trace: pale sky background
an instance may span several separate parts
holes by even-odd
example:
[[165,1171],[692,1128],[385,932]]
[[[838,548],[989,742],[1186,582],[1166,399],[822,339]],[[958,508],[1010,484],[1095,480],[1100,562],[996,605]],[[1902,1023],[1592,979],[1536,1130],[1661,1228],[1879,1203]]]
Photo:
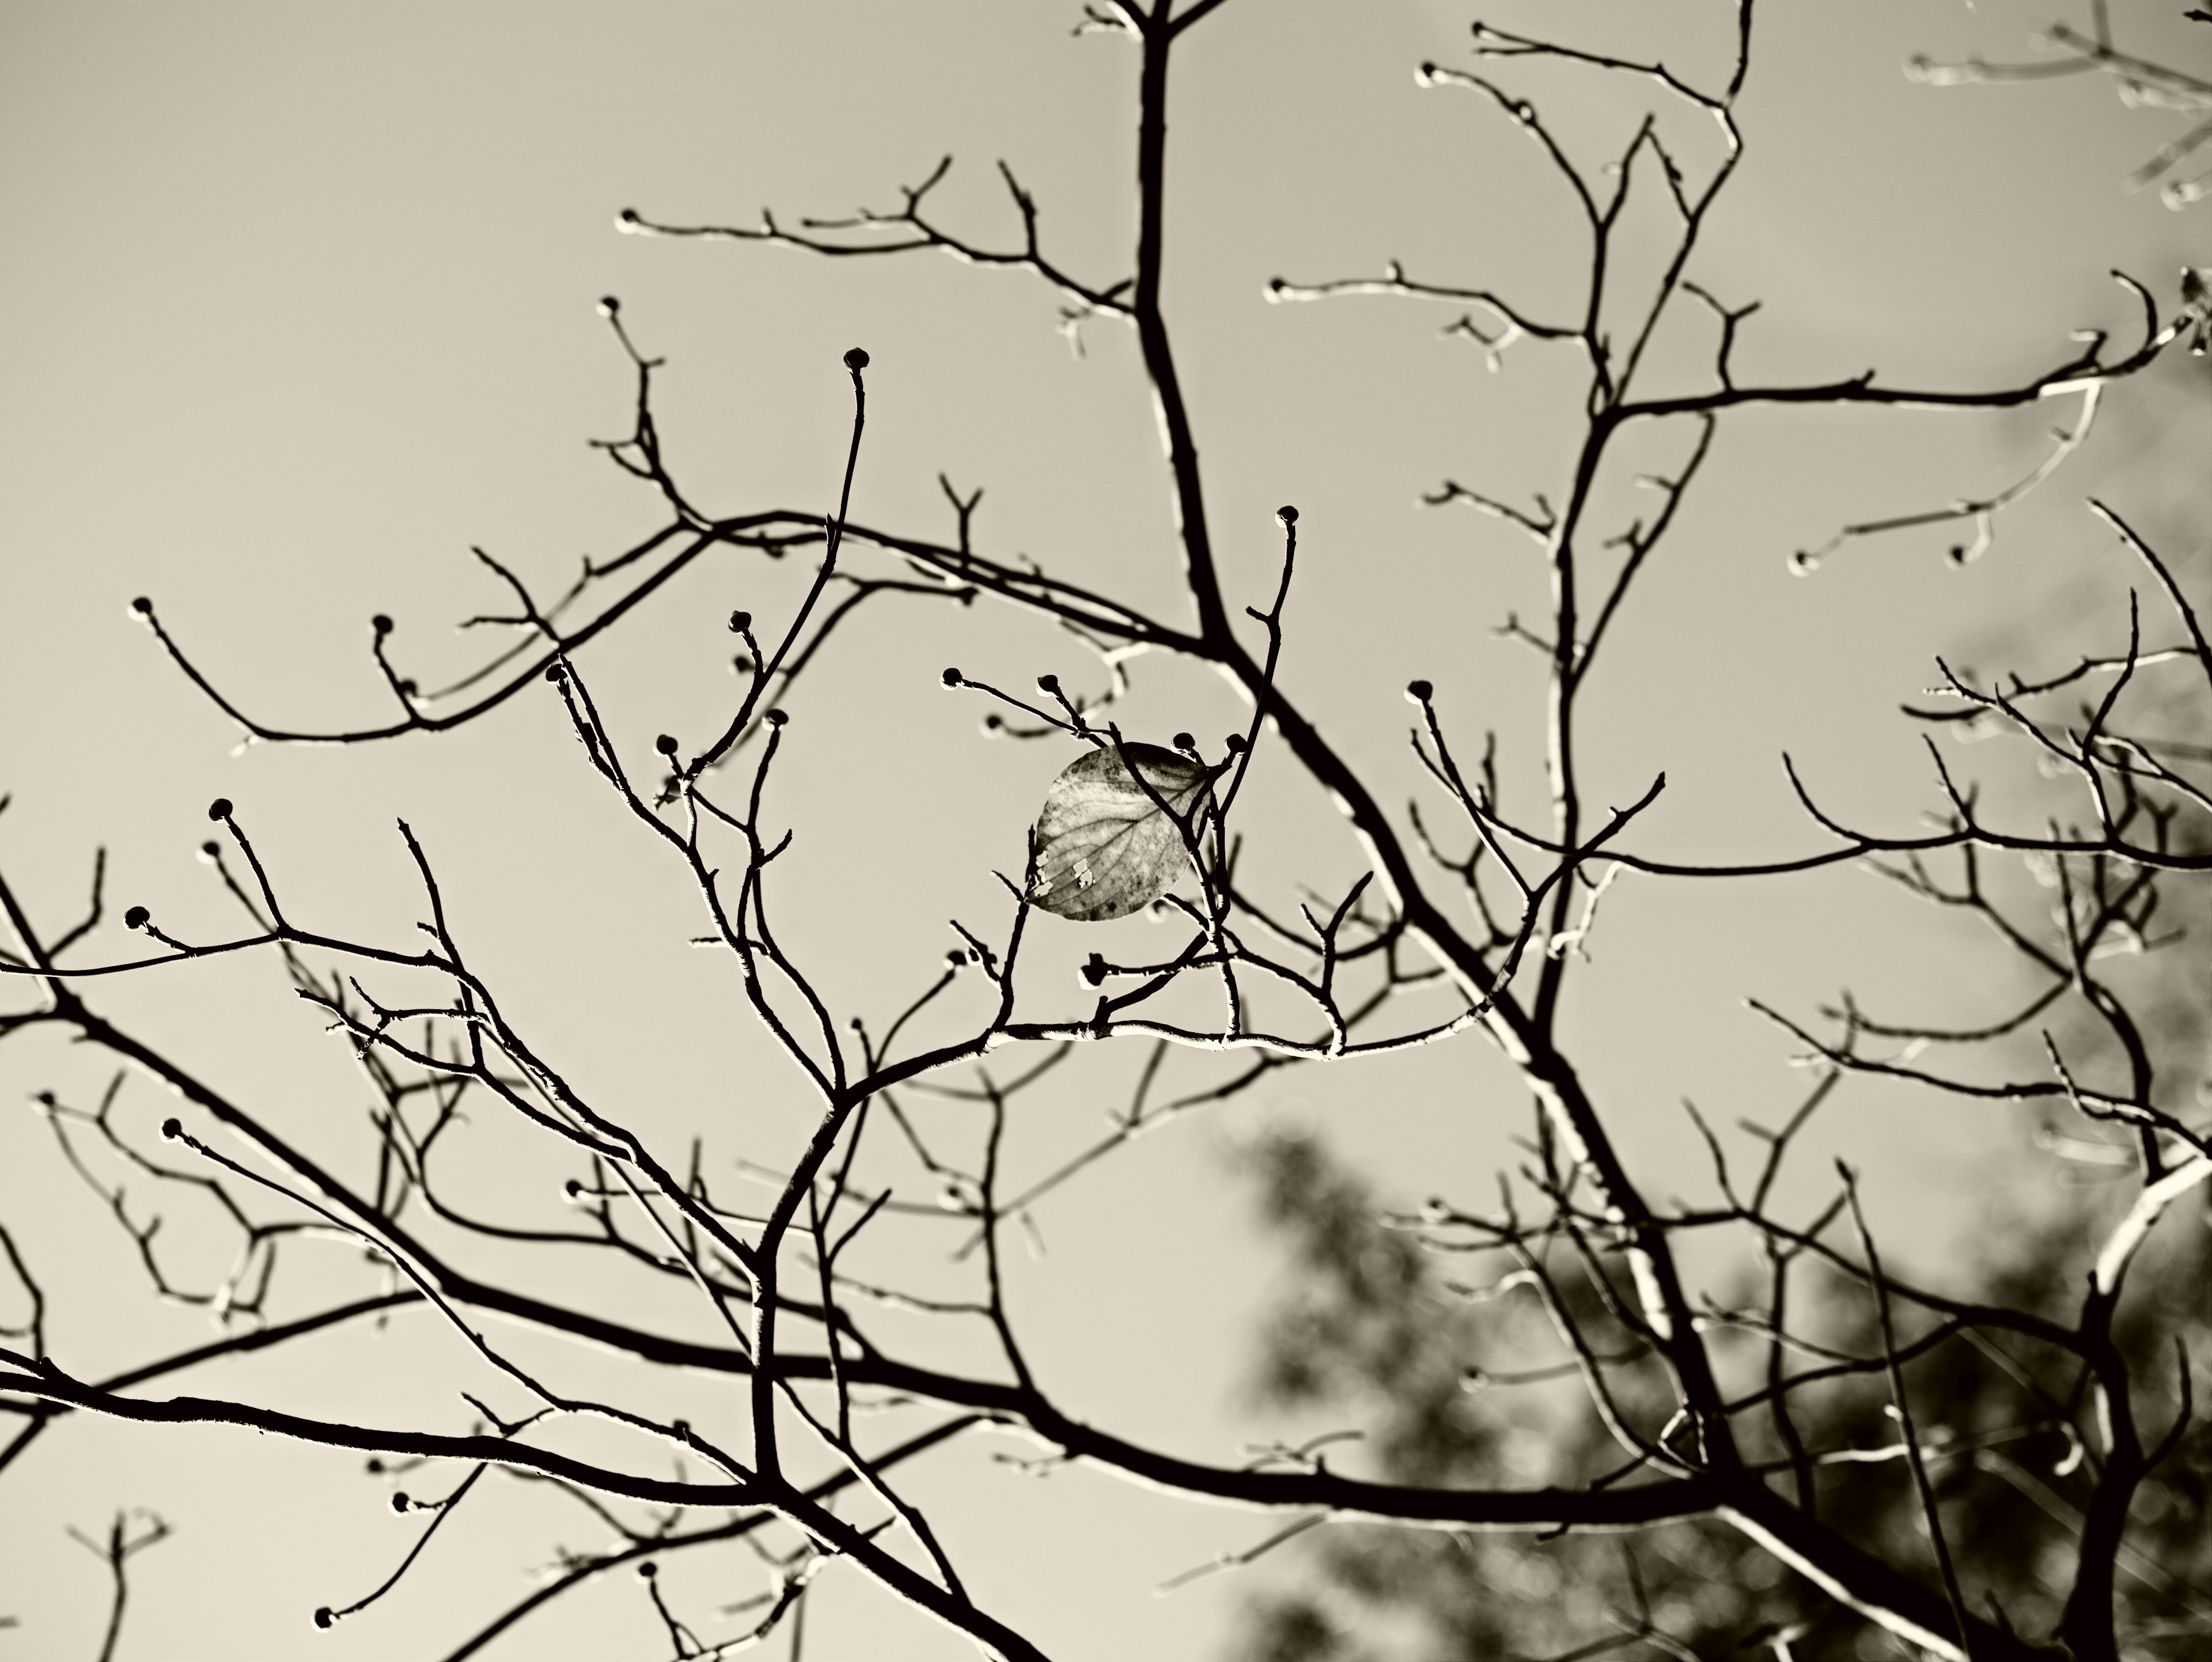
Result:
[[[812,1118],[738,1011],[726,967],[683,941],[699,929],[678,873],[626,823],[582,764],[550,695],[526,696],[469,732],[353,751],[234,749],[236,735],[162,658],[125,603],[139,593],[249,709],[301,726],[386,712],[367,619],[391,613],[398,660],[429,684],[477,649],[448,625],[500,600],[465,554],[477,543],[549,589],[659,523],[654,502],[584,445],[627,431],[629,374],[593,303],[619,295],[648,353],[665,356],[659,414],[695,499],[733,511],[824,509],[848,413],[839,353],[872,353],[871,416],[854,513],[892,529],[950,533],[935,475],[983,488],[981,547],[1184,616],[1149,401],[1123,331],[1095,322],[1067,350],[1041,282],[924,258],[828,264],[781,251],[623,237],[623,205],[680,222],[888,206],[943,153],[959,158],[942,208],[980,241],[1012,234],[990,168],[1003,155],[1037,195],[1056,259],[1110,282],[1130,243],[1132,52],[1116,39],[1072,40],[1066,0],[722,0],[721,3],[0,3],[0,866],[50,927],[74,915],[94,847],[111,851],[111,918],[131,903],[187,938],[214,938],[232,917],[195,851],[218,794],[237,803],[302,921],[403,943],[419,910],[393,817],[413,823],[438,865],[464,944],[557,1060],[609,1109],[678,1156],[776,1162]],[[1369,273],[1394,256],[1435,280],[1489,285],[1558,316],[1579,295],[1580,247],[1565,201],[1521,133],[1465,93],[1416,90],[1422,59],[1469,66],[1472,11],[1443,0],[1234,0],[1179,52],[1171,119],[1170,320],[1199,427],[1218,543],[1239,604],[1272,581],[1279,502],[1304,511],[1285,679],[1387,801],[1421,790],[1400,690],[1413,674],[1438,687],[1455,736],[1498,728],[1510,809],[1534,815],[1541,751],[1538,666],[1489,632],[1510,611],[1540,617],[1542,575],[1520,538],[1464,510],[1423,510],[1415,497],[1448,474],[1513,500],[1558,492],[1571,413],[1566,366],[1524,342],[1495,374],[1462,343],[1439,342],[1449,310],[1375,299],[1270,307],[1262,287]],[[1613,643],[1586,718],[1594,793],[1625,801],[1658,768],[1672,788],[1638,837],[1649,850],[1735,858],[1802,849],[1776,757],[1785,746],[1829,802],[1898,828],[1932,801],[1917,736],[1897,715],[1941,652],[1982,655],[2040,618],[2025,667],[2124,640],[2130,573],[2078,506],[2087,488],[2178,537],[2177,473],[2207,435],[2177,423],[2172,386],[2122,392],[2098,446],[1961,573],[1942,530],[1851,547],[1810,581],[1784,557],[1838,525],[1986,490],[2025,470],[2056,407],[2000,417],[1749,413],[1725,426],[1709,473]],[[1764,9],[1741,119],[1750,153],[1692,275],[1733,302],[1761,300],[1736,359],[1744,380],[1884,378],[1943,387],[2023,380],[2085,326],[2130,331],[2132,307],[2105,276],[2118,265],[2169,297],[2183,260],[2209,261],[2207,223],[2118,182],[2175,130],[2119,107],[2106,83],[1939,90],[1908,83],[1912,53],[2020,58],[2048,4],[1779,0]],[[143,1430],[79,1418],[50,1433],[0,1489],[0,1659],[91,1655],[106,1596],[102,1568],[61,1533],[150,1506],[178,1528],[135,1563],[124,1658],[437,1655],[528,1587],[557,1540],[594,1545],[591,1520],[503,1482],[373,1611],[317,1635],[307,1613],[373,1586],[410,1545],[420,1519],[395,1519],[356,1458],[218,1429]],[[1014,1282],[1042,1377],[1074,1413],[1197,1458],[1273,1434],[1239,1387],[1278,1280],[1227,1155],[1271,1116],[1319,1128],[1395,1199],[1480,1202],[1525,1120],[1521,1092],[1480,1039],[1360,1068],[1299,1077],[1127,1150],[1039,1210],[1048,1248]],[[866,614],[793,701],[773,811],[799,829],[779,892],[783,928],[839,1008],[881,1020],[933,972],[956,916],[1000,928],[991,867],[1013,868],[1045,782],[1069,758],[978,736],[981,705],[941,691],[945,663],[1017,685],[1097,683],[1073,643],[1000,609]],[[1801,1014],[1851,984],[1884,1011],[1933,1019],[1986,1014],[2008,987],[1966,934],[1849,872],[1734,889],[1633,880],[1614,891],[1567,1030],[1632,1165],[1690,1190],[1700,1179],[1677,1105],[1693,1093],[1717,1123],[1780,1116],[1801,1083],[1750,993]],[[1267,1520],[1146,1494],[1097,1473],[1030,1482],[961,1444],[904,1471],[981,1599],[1054,1655],[1193,1661],[1218,1652],[1253,1578],[1214,1577],[1170,1598],[1152,1589],[1268,1531]],[[0,1199],[52,1299],[62,1361],[83,1376],[204,1340],[206,1319],[146,1295],[127,1244],[64,1169],[26,1101],[44,1087],[88,1105],[108,1076],[98,1059],[37,1036],[0,1048]],[[222,965],[101,988],[97,1006],[159,1039],[341,1166],[366,1171],[364,1093],[271,963]],[[1804,1171],[1845,1151],[1869,1170],[1869,1202],[1906,1261],[1938,1267],[2018,1160],[2023,1125],[1963,1107],[1847,1085],[1805,1150]],[[726,710],[732,606],[769,618],[791,603],[793,575],[737,555],[701,563],[585,667],[635,754],[659,730],[696,740]],[[372,1422],[460,1428],[477,1373],[420,1314],[163,1384]],[[1732,6],[1492,3],[1505,24],[1672,66],[1715,86]],[[1263,764],[1243,808],[1254,872],[1340,892],[1358,856],[1324,803]],[[491,1654],[608,1658],[665,1653],[641,1590],[628,1576],[574,1596]],[[1024,1105],[1011,1154],[1018,1176],[1094,1135],[1138,1052],[1091,1051]],[[813,1601],[806,1655],[972,1653],[837,1570]],[[1503,68],[1579,152],[1617,143],[1644,107],[1591,76]],[[1242,725],[1216,679],[1147,665],[1127,711],[1144,738]],[[1143,921],[1033,935],[1038,1009],[1079,1008],[1080,957],[1146,947]],[[544,1206],[565,1170],[487,1123],[478,1172],[498,1205]],[[2119,0],[2124,36],[2202,66],[2171,0]],[[641,1406],[691,1399],[622,1368],[531,1347],[592,1390],[643,1390]],[[291,1307],[363,1273],[344,1248],[303,1249]],[[700,1616],[753,1588],[673,1566],[667,1584]],[[168,1230],[204,1280],[224,1267],[180,1207]],[[125,1087],[125,1122],[144,1132],[170,1111],[143,1082]],[[1696,173],[1710,128],[1672,112],[1668,130]]]

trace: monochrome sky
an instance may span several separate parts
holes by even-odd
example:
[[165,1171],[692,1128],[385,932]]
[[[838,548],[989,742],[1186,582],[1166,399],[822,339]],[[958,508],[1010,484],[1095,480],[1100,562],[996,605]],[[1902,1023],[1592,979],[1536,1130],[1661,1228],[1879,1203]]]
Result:
[[[624,235],[615,216],[745,223],[894,205],[941,157],[943,216],[1003,245],[1018,228],[992,164],[1002,157],[1038,199],[1054,256],[1109,282],[1131,240],[1133,54],[1064,0],[0,3],[0,868],[57,925],[79,907],[95,845],[107,848],[111,914],[147,904],[166,928],[212,940],[233,928],[197,850],[209,798],[236,802],[297,916],[366,940],[408,941],[420,905],[393,819],[404,818],[437,862],[465,941],[575,1077],[679,1158],[695,1131],[720,1164],[782,1159],[811,1122],[805,1095],[745,1023],[726,968],[684,941],[700,931],[681,880],[595,786],[548,689],[464,733],[374,747],[241,747],[126,604],[151,596],[163,619],[241,708],[301,728],[389,714],[367,619],[397,622],[392,651],[426,685],[466,669],[483,642],[451,626],[502,600],[472,544],[549,590],[659,522],[651,494],[585,447],[629,430],[632,371],[594,308],[611,294],[641,350],[663,358],[658,411],[696,500],[724,512],[832,507],[850,417],[841,353],[871,351],[869,423],[854,514],[873,525],[948,536],[939,473],[984,493],[978,545],[1183,619],[1154,421],[1131,341],[1110,320],[1065,337],[1057,298],[1023,277],[930,257],[828,262],[781,250]],[[1468,66],[1472,12],[1447,0],[1233,0],[1177,59],[1166,296],[1237,604],[1264,604],[1280,553],[1273,510],[1301,508],[1283,678],[1389,802],[1425,789],[1405,746],[1411,676],[1470,752],[1495,728],[1509,812],[1541,814],[1540,665],[1495,631],[1543,614],[1535,552],[1509,527],[1419,496],[1447,477],[1515,502],[1558,496],[1576,395],[1568,366],[1524,340],[1492,370],[1449,310],[1401,300],[1270,305],[1269,277],[1338,277],[1403,260],[1416,277],[1493,288],[1539,316],[1578,306],[1586,262],[1569,204],[1524,137],[1493,107],[1414,85],[1422,62]],[[2190,508],[2172,481],[2212,443],[2178,369],[2122,393],[2104,434],[1962,571],[1942,528],[1867,540],[1797,576],[1786,557],[1840,526],[1999,488],[2032,466],[2070,403],[2002,417],[1755,414],[1725,429],[1593,696],[1588,744],[1601,803],[1626,802],[1665,771],[1639,847],[1753,859],[1813,846],[1778,758],[1838,811],[1904,830],[1936,801],[1917,732],[1899,716],[1942,653],[1989,667],[2058,665],[2124,641],[2130,572],[2080,506],[2102,490],[2155,538],[2183,539]],[[1735,306],[1742,380],[2023,381],[2075,350],[2069,332],[2126,334],[2119,266],[2168,296],[2184,261],[2212,264],[2204,212],[2127,194],[2121,180],[2176,128],[2094,80],[1940,89],[1907,80],[1907,59],[2021,58],[2056,5],[1773,0],[1761,13],[1741,120],[1748,155],[1692,273]],[[1016,1278],[1047,1378],[1086,1416],[1199,1458],[1276,1434],[1239,1394],[1277,1266],[1236,1170],[1235,1148],[1260,1126],[1315,1129],[1397,1201],[1492,1194],[1525,1124],[1510,1073],[1470,1034],[1455,1046],[1267,1089],[1144,1140],[1039,1208],[1045,1253]],[[307,1613],[380,1580],[411,1538],[355,1461],[241,1434],[70,1424],[8,1476],[0,1510],[0,1658],[91,1653],[106,1605],[101,1568],[61,1529],[150,1506],[179,1533],[136,1564],[123,1656],[218,1632],[234,1659],[432,1653],[527,1586],[556,1541],[538,1496],[494,1496],[375,1613],[315,1635]],[[1070,753],[990,740],[938,671],[1097,687],[1103,673],[1077,642],[982,606],[886,600],[860,615],[795,698],[772,807],[798,830],[779,896],[785,928],[840,1011],[892,1013],[934,973],[958,918],[1001,927],[994,868],[1013,871],[1045,784]],[[1626,879],[1608,896],[1567,1030],[1626,1154],[1658,1192],[1695,1189],[1702,1159],[1678,1105],[1776,1119],[1804,1083],[1742,999],[1808,1014],[1846,985],[1894,1014],[1972,1020],[2009,984],[1954,933],[1878,880],[1852,872],[1723,890]],[[985,1602],[1048,1652],[1194,1659],[1213,1654],[1253,1583],[1220,1575],[1156,1599],[1155,1585],[1267,1531],[1266,1520],[1143,1494],[1095,1474],[1037,1483],[980,1446],[936,1455],[914,1477]],[[130,1245],[69,1174],[27,1101],[49,1088],[89,1104],[107,1075],[43,1040],[0,1048],[0,1207],[55,1297],[56,1348],[81,1375],[208,1332],[142,1294]],[[345,1168],[365,1169],[364,1100],[340,1050],[269,963],[169,971],[100,995]],[[1808,1148],[1863,1162],[1872,1215],[1909,1263],[1967,1253],[2028,1123],[1855,1086]],[[641,758],[658,732],[696,741],[726,716],[732,606],[781,615],[794,573],[745,555],[710,563],[586,660],[595,690]],[[451,1421],[450,1361],[428,1326],[329,1342],[190,1380],[233,1394],[379,1423]],[[1498,24],[1723,78],[1733,6],[1498,0]],[[1362,868],[1328,804],[1264,755],[1243,812],[1255,882],[1334,896]],[[1037,1099],[1011,1156],[1032,1174],[1092,1138],[1127,1096],[1133,1058],[1086,1056],[1081,1080]],[[1614,150],[1650,104],[1639,89],[1554,66],[1508,66],[1580,155]],[[967,1654],[852,1580],[818,1602],[808,1654]],[[1188,728],[1213,747],[1243,707],[1217,679],[1140,661],[1128,730],[1154,742]],[[633,1585],[599,1590],[509,1653],[654,1654],[650,1613]],[[1139,920],[1040,931],[1037,998],[1079,1011],[1075,965],[1098,941],[1136,954]],[[2123,34],[2204,57],[2163,0],[2118,0]],[[1717,155],[1710,122],[1661,107],[1694,175]],[[225,1240],[179,1218],[178,1246],[219,1275]],[[125,1086],[126,1122],[142,1132],[170,1110],[149,1086]],[[1703,370],[1694,332],[1667,345],[1686,386]]]

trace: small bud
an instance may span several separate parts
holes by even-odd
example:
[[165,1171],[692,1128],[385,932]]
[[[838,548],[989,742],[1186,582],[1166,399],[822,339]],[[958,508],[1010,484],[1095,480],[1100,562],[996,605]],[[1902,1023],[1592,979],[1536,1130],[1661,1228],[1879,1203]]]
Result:
[[404,1491],[395,1492],[391,1498],[392,1509],[395,1513],[404,1513],[410,1509],[410,1501],[409,1497]]
[[1060,691],[1060,683],[1056,674],[1046,673],[1039,676],[1036,681],[1039,690],[1048,694],[1054,694]]
[[658,736],[655,740],[655,748],[661,755],[672,757],[676,753],[678,743],[673,736],[664,734]]
[[562,665],[557,661],[546,667],[544,679],[549,683],[557,685],[562,680],[564,672]]
[[161,1128],[161,1134],[166,1140],[176,1140],[183,1134],[180,1122],[178,1118],[172,1117],[164,1120]]
[[763,720],[773,728],[780,728],[787,723],[789,719],[786,712],[778,708],[772,708],[764,712]]
[[863,349],[856,347],[848,350],[843,356],[842,362],[848,370],[857,373],[867,368],[871,361],[869,354]]
[[388,635],[393,630],[394,624],[388,615],[379,613],[372,618],[371,622],[374,633],[380,637]]
[[963,685],[963,675],[957,667],[948,667],[942,672],[941,683],[945,688],[956,688]]
[[983,717],[982,726],[987,733],[995,733],[1002,729],[1005,724],[1001,716],[995,712],[989,712]]
[[617,296],[605,295],[601,298],[598,303],[599,313],[603,318],[611,320],[616,317],[620,310],[620,301]]
[[636,227],[640,222],[640,216],[635,209],[626,207],[619,211],[617,216],[618,225],[624,227]]
[[1223,742],[1224,749],[1232,755],[1243,753],[1246,746],[1245,740],[1241,734],[1232,734],[1224,736]]
[[1172,747],[1179,751],[1190,752],[1195,750],[1195,741],[1194,736],[1188,732],[1179,732],[1173,735],[1171,741]]
[[124,920],[126,928],[136,931],[143,928],[150,922],[150,915],[147,908],[141,905],[134,905],[126,910]]
[[334,1619],[332,1611],[327,1605],[317,1609],[313,1615],[314,1623],[319,1629],[328,1629],[332,1624]]
[[946,955],[948,967],[955,971],[963,968],[968,959],[965,952],[961,949],[954,949],[948,952]]
[[233,804],[228,799],[218,797],[210,803],[208,811],[208,817],[210,821],[219,823],[228,820],[232,815],[234,809]]
[[657,1567],[653,1561],[648,1559],[640,1563],[636,1573],[640,1579],[649,1580],[653,1579],[657,1574]]
[[386,1469],[380,1457],[370,1456],[365,1463],[365,1469],[371,1475],[380,1474]]
[[741,653],[733,656],[731,666],[732,673],[738,675],[747,675],[752,673],[754,667],[753,660],[750,655]]
[[397,683],[398,689],[403,697],[413,697],[418,691],[417,684],[413,679],[403,679]]
[[1426,679],[1416,679],[1408,683],[1406,691],[1406,696],[1409,702],[1425,705],[1432,698],[1434,690],[1431,684]]
[[565,1196],[572,1202],[581,1195],[582,1186],[579,1179],[572,1178],[564,1182],[562,1186]]
[[671,1428],[673,1434],[678,1437],[689,1440],[692,1435],[690,1423],[685,1419],[679,1418],[671,1422]]
[[132,612],[143,617],[151,616],[154,609],[153,603],[149,597],[141,596],[134,598],[129,604]]
[[1285,526],[1294,525],[1298,521],[1299,515],[1297,508],[1294,506],[1286,504],[1277,510],[1276,518]]
[[1081,973],[1085,983],[1095,988],[1103,984],[1108,975],[1108,967],[1102,955],[1094,951],[1082,967]]
[[728,622],[728,627],[731,632],[743,634],[749,630],[752,623],[752,617],[749,611],[740,609],[732,612]]

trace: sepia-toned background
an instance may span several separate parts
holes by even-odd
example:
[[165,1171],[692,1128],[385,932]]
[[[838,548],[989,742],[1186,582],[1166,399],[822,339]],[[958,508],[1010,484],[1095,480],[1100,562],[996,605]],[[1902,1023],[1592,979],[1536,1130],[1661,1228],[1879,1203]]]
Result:
[[[1055,259],[1110,281],[1127,261],[1133,56],[1060,0],[0,3],[0,868],[58,925],[80,907],[96,846],[108,849],[110,916],[143,904],[186,939],[212,940],[235,919],[196,851],[209,798],[236,802],[289,908],[329,933],[406,941],[420,905],[394,818],[437,861],[458,933],[522,1022],[608,1108],[672,1158],[695,1133],[734,1184],[738,1160],[771,1167],[813,1113],[752,1027],[681,874],[640,837],[582,761],[550,689],[460,733],[372,747],[245,747],[129,612],[144,595],[222,687],[259,719],[300,727],[389,715],[368,618],[426,685],[468,667],[481,637],[451,625],[505,600],[467,554],[472,543],[552,591],[581,557],[626,546],[657,520],[588,440],[628,431],[631,377],[595,307],[611,295],[642,351],[665,358],[657,407],[672,465],[712,512],[832,508],[850,413],[841,353],[873,357],[854,516],[871,525],[949,534],[938,482],[983,488],[980,545],[1182,617],[1170,500],[1133,343],[1109,320],[1060,332],[1056,298],[1020,274],[648,239],[615,214],[742,223],[893,205],[946,154],[940,210],[981,241],[1017,234],[994,161],[1036,192]],[[1540,807],[1540,667],[1504,621],[1541,612],[1543,572],[1511,527],[1418,497],[1448,476],[1513,501],[1557,490],[1574,394],[1565,368],[1522,341],[1492,373],[1449,310],[1399,300],[1270,305],[1265,285],[1379,272],[1494,287],[1540,316],[1578,305],[1583,254],[1567,204],[1521,133],[1413,70],[1464,60],[1474,13],[1444,0],[1236,0],[1179,52],[1171,116],[1168,297],[1232,595],[1263,604],[1284,502],[1303,510],[1285,679],[1391,801],[1422,790],[1401,690],[1413,675],[1468,743],[1495,728],[1510,812]],[[1589,706],[1594,777],[1606,803],[1668,788],[1638,847],[1711,860],[1798,852],[1815,837],[1778,759],[1861,825],[1907,830],[1936,799],[1917,732],[1897,712],[1937,655],[2062,667],[2124,638],[2130,576],[2084,490],[2128,503],[2134,523],[2185,558],[2212,447],[2175,362],[2114,396],[2097,442],[1962,570],[1948,528],[1848,545],[1810,577],[1788,563],[1841,525],[1986,492],[2026,472],[2066,409],[1753,415],[1725,431]],[[2172,125],[2123,109],[2095,78],[2029,88],[1915,84],[1899,71],[1918,54],[2021,58],[2050,5],[1771,0],[1740,116],[1748,157],[1704,245],[1698,278],[1732,304],[1759,300],[1738,350],[1744,380],[1856,374],[1927,387],[2020,382],[2074,350],[2068,331],[2134,328],[2116,265],[2166,291],[2183,262],[2208,263],[2206,218],[2168,213],[2120,181]],[[598,1526],[518,1484],[488,1495],[392,1597],[318,1635],[308,1613],[380,1581],[419,1527],[395,1518],[358,1460],[240,1432],[71,1417],[0,1480],[0,1659],[91,1656],[106,1616],[100,1562],[64,1536],[131,1506],[158,1510],[176,1533],[136,1561],[121,1655],[147,1658],[439,1655]],[[1286,1077],[1132,1145],[1039,1207],[1013,1290],[1035,1361],[1073,1412],[1216,1462],[1283,1431],[1250,1408],[1251,1349],[1277,1267],[1253,1215],[1236,1151],[1257,1126],[1316,1127],[1397,1201],[1476,1200],[1523,1124],[1521,1092],[1478,1037],[1385,1062]],[[890,598],[862,612],[793,700],[770,812],[798,830],[776,892],[782,929],[841,1010],[893,1014],[936,971],[957,916],[988,934],[1047,781],[1070,758],[987,738],[981,703],[940,689],[947,664],[1005,685],[1103,684],[1070,638],[1009,615]],[[1964,933],[1874,878],[1849,870],[1747,886],[1624,880],[1608,895],[1567,1034],[1651,1188],[1698,1182],[1704,1159],[1677,1105],[1693,1095],[1717,1123],[1780,1113],[1801,1087],[1746,995],[1804,1013],[1847,984],[1899,1011],[1970,1020],[1991,987]],[[1040,1482],[990,1458],[988,1439],[942,1450],[911,1481],[982,1604],[1057,1656],[1215,1655],[1260,1570],[1152,1589],[1267,1531],[1079,1469]],[[32,1106],[33,1092],[89,1105],[107,1074],[42,1037],[0,1048],[0,1212],[36,1256],[58,1351],[81,1376],[210,1333],[148,1293],[130,1242],[71,1175]],[[224,962],[103,987],[99,997],[348,1170],[372,1157],[345,1047],[291,995],[275,962]],[[1872,1220],[1905,1264],[1970,1252],[2033,1124],[1849,1081],[1808,1154],[1849,1148]],[[805,575],[745,553],[702,563],[584,660],[617,732],[699,740],[725,719],[736,685],[721,620],[787,611]],[[458,1422],[464,1371],[419,1311],[168,1385],[393,1425]],[[1326,805],[1264,758],[1246,798],[1250,868],[1277,894],[1341,892],[1361,857]],[[1488,20],[1722,73],[1732,8],[1494,1]],[[658,1656],[659,1626],[634,1582],[614,1577],[493,1655]],[[853,1577],[815,1599],[807,1655],[953,1657],[967,1652]],[[1135,1056],[1088,1055],[1081,1077],[1024,1101],[1010,1158],[1042,1172],[1125,1101]],[[1218,679],[1142,661],[1122,719],[1133,736],[1217,742],[1245,718]],[[1619,144],[1641,107],[1534,67],[1510,72],[1589,152]],[[1043,920],[1030,967],[1041,1009],[1079,1012],[1075,965],[1104,935]],[[228,1239],[179,1213],[163,1245],[204,1281],[221,1275]],[[2120,0],[2118,24],[2152,52],[2182,34],[2176,6]],[[480,1175],[543,1197],[558,1172],[486,1144]],[[301,1251],[286,1275],[374,1278],[341,1244]],[[169,1111],[140,1082],[124,1087],[142,1134]],[[557,1364],[595,1387],[625,1372],[605,1358]]]

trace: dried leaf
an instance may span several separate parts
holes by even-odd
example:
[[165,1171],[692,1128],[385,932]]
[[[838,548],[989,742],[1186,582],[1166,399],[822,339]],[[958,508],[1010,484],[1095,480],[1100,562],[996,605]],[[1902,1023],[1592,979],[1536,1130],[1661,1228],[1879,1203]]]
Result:
[[1123,916],[1151,903],[1188,863],[1181,831],[1158,803],[1188,819],[1211,792],[1207,770],[1174,752],[1155,746],[1131,743],[1121,747],[1152,793],[1131,775],[1115,748],[1094,749],[1063,770],[1050,787],[1036,829],[1037,876],[1030,897],[1033,905],[1078,921],[1101,921]]

